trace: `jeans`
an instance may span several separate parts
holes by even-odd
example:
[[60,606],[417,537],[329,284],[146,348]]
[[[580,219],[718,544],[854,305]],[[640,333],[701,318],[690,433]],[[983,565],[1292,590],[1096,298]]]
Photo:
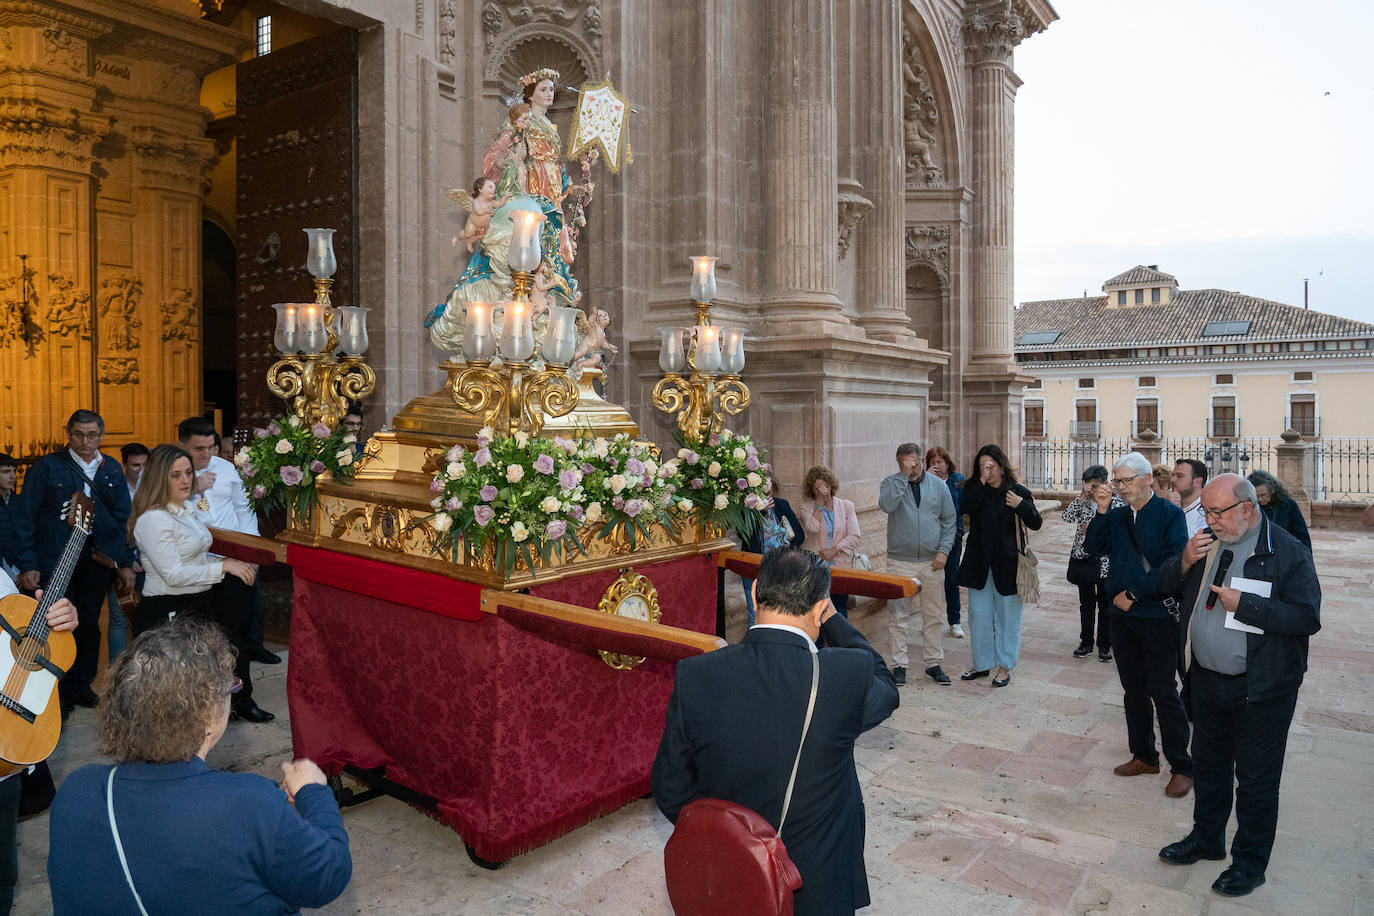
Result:
[[108,616],[108,630],[107,634],[108,658],[110,662],[114,662],[123,650],[127,642],[127,629],[128,621],[120,605],[116,588],[112,586],[109,590],[107,598]]
[[1175,773],[1192,777],[1193,761],[1188,751],[1189,725],[1176,683],[1178,651],[1178,625],[1170,618],[1138,617],[1129,613],[1112,613],[1110,625],[1116,664],[1124,693],[1123,701],[1128,731],[1129,748],[1133,756],[1152,766],[1159,764],[1159,754],[1156,748],[1154,721],[1157,715],[1163,752]]
[[968,606],[969,628],[973,667],[978,670],[990,670],[996,666],[1009,671],[1015,667],[1019,658],[1020,635],[1023,606],[1018,594],[1006,596],[998,593],[990,571],[982,589],[970,588]]
[[754,626],[756,613],[753,595],[753,591],[754,579],[741,576],[741,581],[744,591],[746,606],[748,627]]
[[957,583],[963,544],[963,533],[956,533],[956,537],[944,570],[944,587],[947,616],[947,621],[950,626],[958,625],[961,621],[961,603],[959,587]]
[[1109,652],[1111,644],[1109,633],[1109,602],[1105,586],[1105,580],[1099,579],[1092,585],[1078,585],[1080,610],[1080,645],[1091,647],[1094,641],[1094,619],[1096,618],[1097,647],[1100,654]]

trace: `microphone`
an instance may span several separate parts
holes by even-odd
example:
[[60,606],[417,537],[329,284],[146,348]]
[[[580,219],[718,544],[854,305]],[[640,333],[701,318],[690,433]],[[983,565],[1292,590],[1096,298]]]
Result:
[[[1216,574],[1212,584],[1219,588],[1223,586],[1226,575],[1233,560],[1233,551],[1226,549],[1221,552],[1218,561]],[[1213,609],[1218,593],[1209,590],[1205,605],[1206,610]]]

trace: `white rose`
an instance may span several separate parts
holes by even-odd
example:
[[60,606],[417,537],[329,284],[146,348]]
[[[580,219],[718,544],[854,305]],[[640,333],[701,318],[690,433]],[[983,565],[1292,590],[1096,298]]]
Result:
[[732,453],[735,460],[745,460],[747,456],[745,449],[741,448],[735,448]]
[[678,454],[678,458],[685,460],[690,453],[690,450],[684,447],[679,450]]
[[728,506],[729,502],[728,496],[722,493],[716,496],[714,500],[714,508],[718,510],[723,510]]
[[452,516],[442,513],[435,516],[431,522],[435,530],[442,533],[450,529],[453,523]]
[[461,478],[465,473],[466,469],[464,463],[457,461],[450,461],[446,468],[446,472],[450,478]]
[[584,517],[585,521],[589,523],[594,523],[600,520],[602,516],[602,507],[600,502],[592,502],[587,507]]
[[750,487],[759,487],[763,481],[760,475],[755,472],[749,472],[746,477],[746,480]]
[[652,460],[644,461],[645,472],[650,475],[656,474],[659,466]]
[[605,459],[609,454],[609,443],[603,438],[597,438],[593,444],[594,453],[599,457]]
[[244,445],[236,454],[234,460],[236,466],[241,467],[248,463],[250,456],[248,447]]
[[613,493],[618,495],[626,488],[626,480],[624,476],[617,474],[611,477],[609,481],[609,485]]
[[522,542],[528,538],[529,532],[526,528],[523,523],[517,521],[512,525],[511,532],[512,539],[517,543]]
[[683,512],[689,512],[693,506],[687,499],[680,499],[677,504],[678,509]]
[[287,439],[283,438],[276,443],[275,448],[276,453],[285,455],[292,451],[291,443]]
[[352,449],[345,449],[338,452],[335,457],[340,466],[348,466],[354,461],[354,454]]
[[506,478],[509,483],[519,483],[523,478],[525,472],[523,466],[516,464],[512,464],[507,467]]
[[541,502],[539,508],[546,513],[553,513],[558,511],[560,507],[560,503],[557,497],[551,495],[544,498]]
[[734,438],[734,434],[730,430],[726,429],[722,429],[721,436],[721,440],[727,442]]
[[528,444],[530,437],[528,433],[522,430],[517,430],[514,437],[518,446],[524,447]]
[[292,415],[288,420],[288,424],[293,427],[298,427],[301,425],[301,421],[299,417]]
[[490,439],[494,438],[494,430],[489,426],[485,426],[477,432],[477,437],[481,438]]
[[719,476],[722,468],[718,461],[712,461],[708,467],[707,470],[708,475],[714,478]]

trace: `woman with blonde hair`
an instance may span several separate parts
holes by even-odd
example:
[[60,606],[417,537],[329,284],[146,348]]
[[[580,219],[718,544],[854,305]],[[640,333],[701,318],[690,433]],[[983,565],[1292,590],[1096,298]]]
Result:
[[205,759],[224,733],[236,682],[231,649],[217,625],[187,615],[140,634],[110,668],[110,684],[98,708],[101,752],[114,759],[114,765],[88,765],[66,778],[51,808],[48,872],[55,914],[113,913],[286,914],[327,904],[341,894],[350,880],[352,862],[338,805],[321,769],[306,758],[283,764],[282,787],[254,774],[210,769]]
[[[835,474],[827,466],[817,465],[807,471],[803,487],[804,500],[801,509],[801,522],[806,534],[803,548],[817,554],[832,567],[853,568],[856,549],[860,543],[861,535],[853,502],[838,496],[839,482]],[[848,595],[831,594],[832,600],[838,612],[847,618]]]

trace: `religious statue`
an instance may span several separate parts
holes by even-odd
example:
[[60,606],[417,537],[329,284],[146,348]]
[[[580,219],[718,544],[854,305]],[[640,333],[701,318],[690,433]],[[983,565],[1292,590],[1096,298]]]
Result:
[[[487,232],[496,209],[506,203],[510,196],[510,192],[498,200],[496,196],[498,186],[496,181],[484,175],[475,180],[471,195],[464,189],[451,190],[448,196],[470,212],[461,239],[465,243],[467,251],[471,253]],[[461,237],[454,237],[453,244],[458,245]]]
[[606,310],[598,308],[593,310],[593,316],[590,322],[579,321],[580,328],[585,333],[574,354],[574,363],[580,368],[603,368],[603,352],[608,352],[613,355],[617,353],[619,348],[609,342],[606,332],[610,324],[610,316]]

